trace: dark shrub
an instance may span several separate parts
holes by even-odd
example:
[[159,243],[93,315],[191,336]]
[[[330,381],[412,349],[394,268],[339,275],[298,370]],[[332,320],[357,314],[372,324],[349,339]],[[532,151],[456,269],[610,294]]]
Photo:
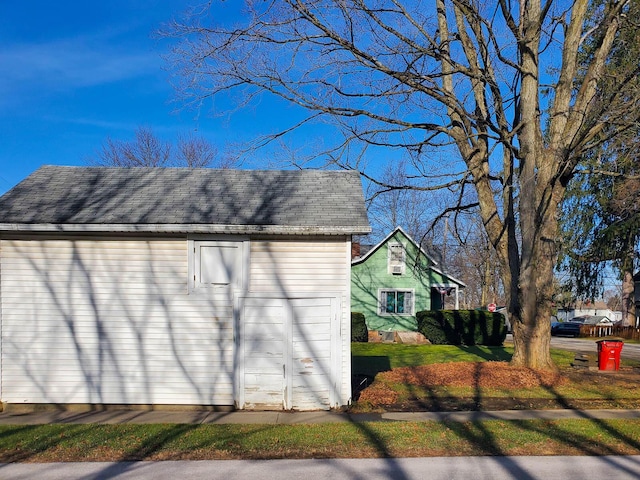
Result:
[[439,310],[417,312],[418,331],[434,344],[498,346],[503,344],[507,331],[502,314],[480,310]]
[[418,332],[422,333],[432,344],[456,344],[451,337],[447,335],[445,326],[447,323],[445,320],[444,311],[422,311],[417,313]]
[[365,318],[364,314],[357,312],[351,312],[351,342],[368,342],[368,330],[366,325]]

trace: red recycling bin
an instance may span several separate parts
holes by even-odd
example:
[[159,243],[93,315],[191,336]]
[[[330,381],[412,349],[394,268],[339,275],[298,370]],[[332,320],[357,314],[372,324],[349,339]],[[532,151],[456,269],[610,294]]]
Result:
[[596,342],[598,346],[598,366],[599,370],[619,370],[620,366],[620,357],[623,346],[623,342],[621,341],[603,340]]

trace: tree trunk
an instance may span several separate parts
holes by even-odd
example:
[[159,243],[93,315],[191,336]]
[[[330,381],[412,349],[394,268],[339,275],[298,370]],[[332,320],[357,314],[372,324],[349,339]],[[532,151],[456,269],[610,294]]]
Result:
[[[539,100],[539,60],[541,28],[541,4],[539,0],[531,0],[522,14],[521,25],[521,42],[519,46],[522,76],[520,92],[520,112],[522,128],[518,135],[520,145],[519,160],[519,230],[521,246],[520,261],[510,256],[512,279],[516,284],[512,291],[510,301],[514,342],[513,365],[545,370],[556,370],[550,355],[550,331],[551,295],[555,257],[555,248],[549,248],[557,237],[558,228],[556,215],[559,199],[554,196],[552,180],[557,163],[556,150],[546,152],[539,120],[540,111]],[[515,261],[519,268],[513,268]]]
[[[552,311],[553,276],[556,255],[554,246],[550,245],[549,238],[543,234],[535,234],[535,238],[532,242],[533,248],[527,268],[522,268],[519,280],[518,297],[514,303],[515,313],[512,323],[514,343],[514,353],[511,363],[517,366],[524,366],[535,369],[546,370],[558,369],[550,357],[550,319]],[[549,232],[558,226],[553,214],[553,220],[547,220],[540,227],[539,232]]]
[[635,326],[636,322],[635,301],[635,296],[634,287],[635,285],[632,272],[626,269],[623,274],[622,293],[622,326]]
[[627,232],[625,240],[625,257],[622,262],[621,269],[623,274],[622,293],[622,326],[635,326],[636,322],[635,299],[635,284],[633,276],[633,270],[635,255],[635,246],[637,242],[637,237],[635,227]]

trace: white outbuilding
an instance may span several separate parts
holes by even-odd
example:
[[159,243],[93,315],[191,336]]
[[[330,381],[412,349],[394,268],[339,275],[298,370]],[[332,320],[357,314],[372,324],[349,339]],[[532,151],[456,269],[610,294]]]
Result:
[[16,405],[98,406],[193,406],[308,410],[338,408],[351,402],[350,330],[350,268],[351,236],[369,232],[360,176],[356,172],[303,170],[271,171],[160,168],[59,167],[43,166],[0,198],[0,298],[1,332],[0,399],[7,410]]

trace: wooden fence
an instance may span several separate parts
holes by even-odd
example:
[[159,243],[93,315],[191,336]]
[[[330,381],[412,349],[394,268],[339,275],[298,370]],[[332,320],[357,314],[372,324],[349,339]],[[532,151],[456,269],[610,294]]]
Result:
[[627,326],[610,326],[588,325],[581,325],[580,337],[617,337],[629,340],[640,340],[640,328]]

